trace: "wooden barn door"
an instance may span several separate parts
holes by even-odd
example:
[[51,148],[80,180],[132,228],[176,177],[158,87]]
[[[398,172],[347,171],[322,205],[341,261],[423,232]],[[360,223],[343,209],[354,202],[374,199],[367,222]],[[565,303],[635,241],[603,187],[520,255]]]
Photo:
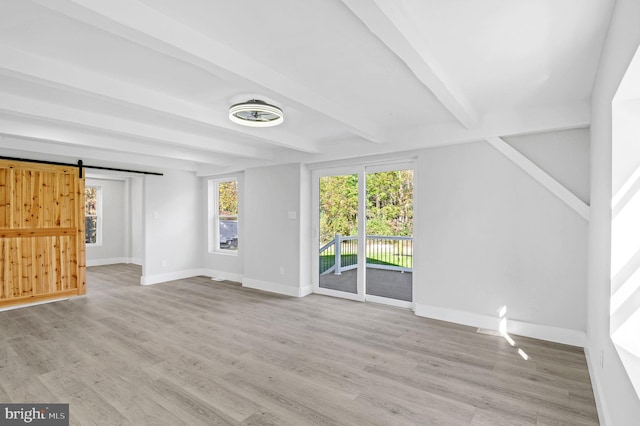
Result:
[[84,294],[86,290],[86,281],[84,197],[84,177],[79,177],[78,168],[70,166],[58,166],[0,160],[0,308],[5,307]]

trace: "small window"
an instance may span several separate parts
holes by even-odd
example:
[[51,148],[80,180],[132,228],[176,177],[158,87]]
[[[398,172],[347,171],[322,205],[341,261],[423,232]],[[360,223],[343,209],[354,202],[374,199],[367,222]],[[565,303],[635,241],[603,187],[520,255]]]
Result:
[[211,224],[210,243],[210,251],[215,251],[233,253],[237,253],[239,243],[238,240],[238,186],[236,178],[228,179],[214,180],[210,181],[210,185],[212,203],[210,213]]
[[101,212],[101,188],[92,186],[87,186],[85,189],[85,222],[86,244],[89,245],[101,245],[101,231],[102,227]]

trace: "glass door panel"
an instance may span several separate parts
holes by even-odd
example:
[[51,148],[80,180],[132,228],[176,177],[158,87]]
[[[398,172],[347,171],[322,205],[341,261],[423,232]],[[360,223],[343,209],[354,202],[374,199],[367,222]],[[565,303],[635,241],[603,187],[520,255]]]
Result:
[[358,216],[359,203],[358,174],[345,174],[344,175],[324,176],[319,177],[319,228],[319,268],[318,287],[322,289],[343,293],[358,294]]
[[406,302],[412,302],[413,298],[412,276],[413,264],[413,169],[373,171],[368,167],[366,177],[366,259],[366,295]]

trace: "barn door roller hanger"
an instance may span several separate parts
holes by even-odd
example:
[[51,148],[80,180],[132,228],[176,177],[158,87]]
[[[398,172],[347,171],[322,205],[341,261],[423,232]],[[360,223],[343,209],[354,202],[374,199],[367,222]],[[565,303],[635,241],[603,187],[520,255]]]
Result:
[[83,176],[83,169],[93,169],[113,171],[151,175],[162,176],[162,173],[145,171],[134,170],[117,168],[98,166],[84,165],[83,160],[78,160],[77,164],[50,161],[42,160],[36,160],[12,157],[0,156],[0,159],[6,160],[26,162],[41,164],[55,165],[66,166],[78,167],[79,173],[79,177],[82,178]]

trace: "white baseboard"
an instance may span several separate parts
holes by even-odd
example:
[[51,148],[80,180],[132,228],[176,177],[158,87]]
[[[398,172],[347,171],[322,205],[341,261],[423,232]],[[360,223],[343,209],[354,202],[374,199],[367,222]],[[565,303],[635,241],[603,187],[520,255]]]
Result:
[[91,259],[87,259],[86,264],[87,267],[98,266],[110,265],[115,264],[124,264],[129,263],[129,259],[125,257],[118,257],[116,258],[109,258]]
[[591,355],[591,353],[587,345],[584,349],[589,373],[594,394],[600,426],[606,426],[613,423],[610,422],[610,417],[607,410],[604,396],[602,393],[602,388],[598,378],[599,376],[595,373],[600,367],[597,362],[597,356],[595,360]]
[[243,279],[243,275],[234,273],[211,269],[202,269],[200,274],[209,277],[216,280],[225,280],[230,281],[237,282],[241,283]]
[[[584,347],[586,342],[586,332],[550,326],[528,323],[507,318],[507,333],[508,333],[580,347]],[[421,304],[415,304],[415,314],[419,316],[466,325],[491,330],[499,330],[501,319],[497,317],[427,305]]]
[[413,302],[409,302],[405,301],[382,297],[371,295],[365,295],[365,301],[376,303],[383,304],[396,307],[414,310],[414,306]]
[[98,266],[110,265],[117,264],[133,264],[141,266],[142,264],[142,260],[137,258],[116,257],[116,258],[87,259],[86,264],[87,267]]
[[582,331],[544,325],[523,322],[509,319],[507,323],[507,332],[514,334],[544,340],[580,347],[584,348],[586,341],[586,333]]
[[176,280],[189,278],[197,276],[204,276],[220,278],[232,281],[241,282],[244,287],[250,288],[296,297],[303,297],[314,292],[311,285],[300,287],[294,287],[280,284],[257,280],[243,278],[242,275],[207,269],[193,269],[187,270],[141,277],[140,281],[141,285],[151,285]]
[[304,297],[313,293],[313,285],[311,284],[301,287],[300,288],[299,294],[300,296],[298,297]]
[[194,277],[203,275],[201,269],[194,269],[192,270],[186,270],[154,275],[146,276],[142,276],[140,279],[140,285],[151,285],[171,281]]
[[492,330],[499,330],[499,318],[493,318],[489,316],[481,315],[469,312],[450,309],[415,303],[415,315],[459,324]]
[[312,293],[313,289],[311,285],[300,287],[296,287],[275,283],[253,279],[243,278],[242,283],[243,287],[255,289],[295,297],[303,297]]

